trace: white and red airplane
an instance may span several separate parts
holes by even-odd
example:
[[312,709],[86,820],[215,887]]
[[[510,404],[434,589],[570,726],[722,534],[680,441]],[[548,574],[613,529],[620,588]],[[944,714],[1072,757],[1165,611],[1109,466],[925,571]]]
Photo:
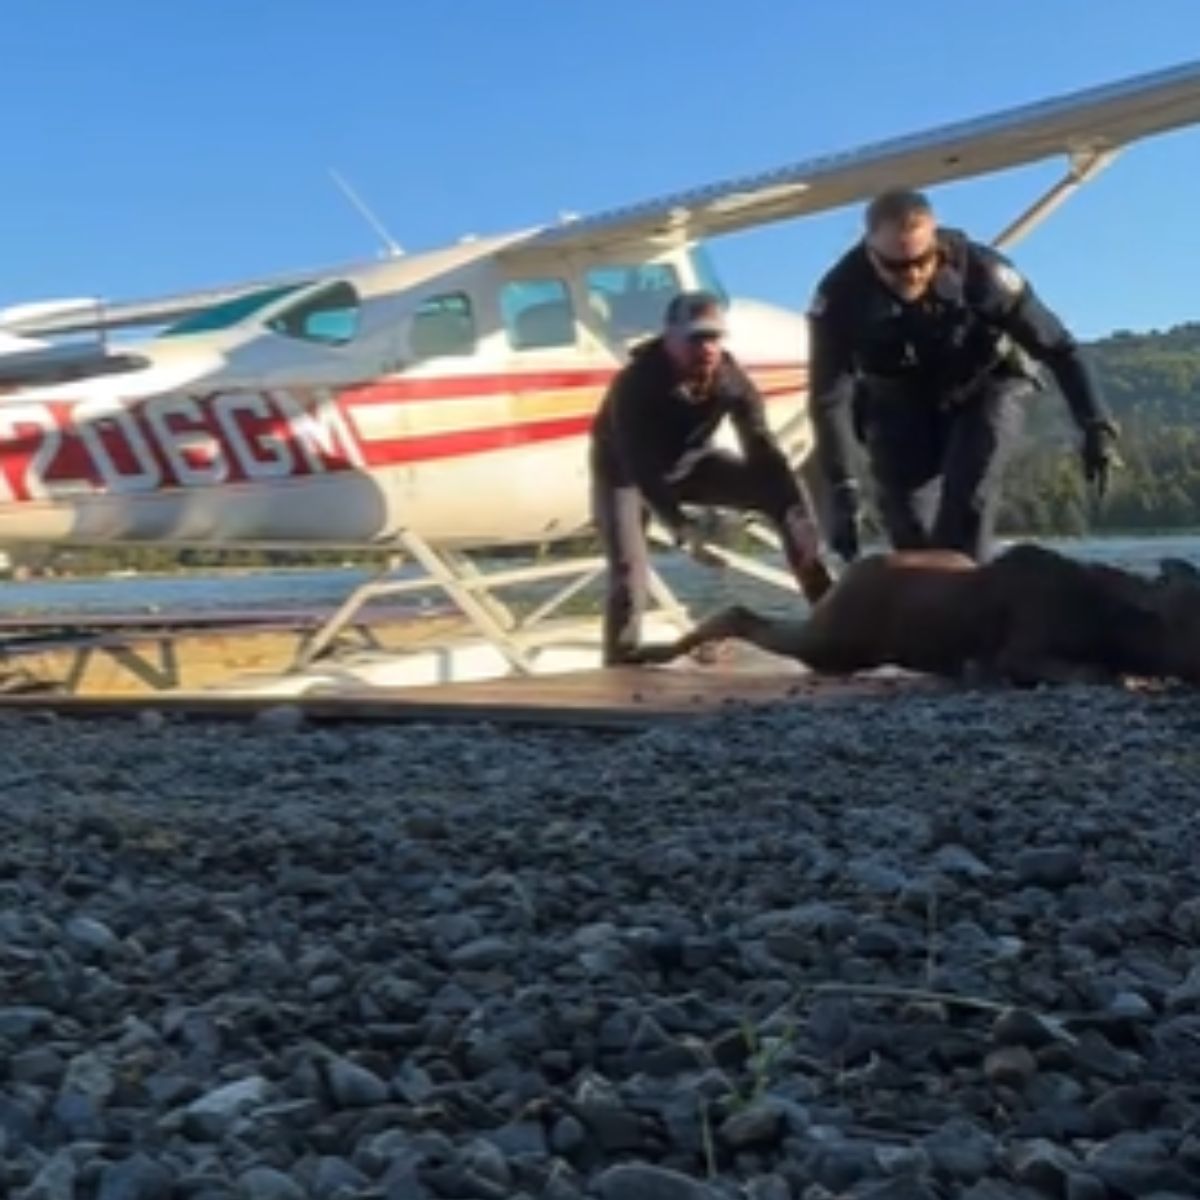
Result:
[[[1180,66],[922,133],[545,227],[463,242],[427,253],[138,302],[49,301],[0,310],[0,543],[219,545],[225,547],[392,547],[414,559],[475,623],[504,668],[533,669],[537,647],[552,640],[543,618],[598,573],[596,560],[483,575],[464,555],[501,546],[544,545],[579,534],[590,523],[586,436],[594,408],[631,342],[657,330],[669,297],[695,285],[722,290],[704,245],[714,236],[855,203],[891,185],[930,186],[1064,155],[1067,175],[995,240],[1008,246],[1132,141],[1200,122],[1200,60]],[[800,471],[812,450],[805,408],[806,322],[801,314],[742,298],[729,300],[730,344],[767,396],[771,420]],[[530,619],[516,620],[491,592],[504,584],[575,573],[575,578]],[[357,594],[312,649],[317,654],[356,607],[382,589]],[[790,577],[728,554],[728,561],[791,588]],[[108,332],[152,327],[146,336],[114,343]],[[48,339],[81,333],[96,340],[63,344]],[[664,610],[681,615],[658,580]]]

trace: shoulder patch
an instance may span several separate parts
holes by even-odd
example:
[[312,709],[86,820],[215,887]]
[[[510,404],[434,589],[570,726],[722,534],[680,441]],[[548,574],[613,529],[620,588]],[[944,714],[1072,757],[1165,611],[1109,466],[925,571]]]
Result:
[[1018,271],[1009,264],[1001,262],[994,265],[992,271],[993,278],[1000,289],[1008,298],[1016,298],[1024,288],[1025,284],[1023,278]]

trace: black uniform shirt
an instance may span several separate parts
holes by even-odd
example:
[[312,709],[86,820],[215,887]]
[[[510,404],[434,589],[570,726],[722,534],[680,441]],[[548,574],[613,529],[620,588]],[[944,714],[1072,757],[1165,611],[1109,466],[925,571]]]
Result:
[[849,448],[853,433],[851,406],[854,383],[861,379],[868,393],[873,386],[894,386],[934,403],[947,403],[991,372],[1020,371],[1020,350],[1048,366],[1080,428],[1108,419],[1094,381],[1071,335],[1002,254],[952,229],[938,230],[942,264],[926,296],[907,304],[888,289],[875,273],[862,243],[849,250],[820,281],[809,311],[810,342],[809,357],[811,407],[819,452],[827,477],[836,484],[849,477]]
[[784,458],[767,425],[762,397],[753,382],[729,352],[724,352],[712,386],[703,398],[689,398],[682,386],[660,336],[635,348],[629,361],[613,379],[592,425],[592,468],[597,478],[612,486],[636,486],[659,519],[669,528],[677,527],[683,515],[669,485],[669,476],[685,466],[687,457],[703,450],[726,415],[731,419],[747,459]]

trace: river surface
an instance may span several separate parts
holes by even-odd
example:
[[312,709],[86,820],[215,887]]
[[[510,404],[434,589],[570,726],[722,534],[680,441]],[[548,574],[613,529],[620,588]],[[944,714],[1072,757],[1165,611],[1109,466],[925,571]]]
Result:
[[[355,585],[372,577],[361,566],[329,569],[246,570],[161,576],[145,575],[32,580],[0,583],[0,617],[74,614],[198,612],[226,608],[242,610],[328,610],[341,602]],[[1097,559],[1138,571],[1153,571],[1161,557],[1178,557],[1200,565],[1200,534],[1178,534],[1169,536],[1044,539],[1045,544],[1083,558]],[[655,562],[668,583],[684,600],[702,607],[727,602],[735,596],[751,602],[780,599],[780,593],[732,572],[716,573],[699,568],[677,555],[662,555]],[[441,607],[441,598],[432,592],[404,601],[416,608]]]

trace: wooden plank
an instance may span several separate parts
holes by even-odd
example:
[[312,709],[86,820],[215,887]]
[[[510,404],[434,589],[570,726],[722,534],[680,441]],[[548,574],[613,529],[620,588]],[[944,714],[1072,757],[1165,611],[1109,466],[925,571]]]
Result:
[[179,693],[115,697],[18,695],[0,698],[0,712],[45,711],[65,717],[128,717],[147,711],[198,719],[251,719],[271,709],[295,708],[312,722],[453,722],[622,729],[692,719],[733,706],[756,706],[920,690],[944,685],[913,678],[883,680],[866,677],[838,679],[782,674],[755,674],[702,669],[621,668],[403,689],[370,689],[297,697]]
[[[95,632],[74,637],[12,642],[0,640],[0,685],[9,690],[53,690],[73,695],[118,696],[219,687],[245,672],[285,672],[312,635],[312,627],[248,623],[159,632]],[[384,617],[350,623],[338,639],[341,644],[372,651],[411,651],[464,634],[465,622],[455,614]]]

